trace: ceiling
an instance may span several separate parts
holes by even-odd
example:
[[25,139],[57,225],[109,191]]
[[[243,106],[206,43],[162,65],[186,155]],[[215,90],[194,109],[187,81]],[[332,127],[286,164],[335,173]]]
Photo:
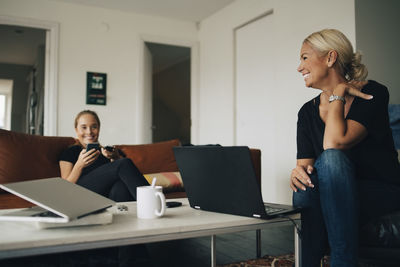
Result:
[[[49,0],[52,1],[74,3],[83,5],[100,7],[128,12],[157,16],[193,22],[198,22],[208,17],[233,2],[235,0]],[[45,30],[16,26],[0,25],[0,63],[27,65],[32,65],[34,64],[38,46],[45,43]],[[178,47],[174,47],[150,45],[151,52],[161,54],[157,57],[160,61],[154,62],[156,70],[162,68],[174,61],[177,62],[182,60],[182,58],[187,57],[187,51]],[[162,56],[168,54],[168,59]],[[164,53],[161,52],[167,50],[169,51]]]
[[72,3],[118,10],[126,12],[130,12],[164,17],[195,22],[198,22],[206,18],[233,2],[235,0],[50,0],[52,1]]
[[[34,65],[38,51],[38,46],[45,45],[46,35],[46,30],[25,27],[5,25],[0,25],[0,36],[2,41],[0,43],[0,63],[3,64],[30,65]],[[146,44],[152,54],[153,60],[154,73],[160,71],[172,65],[188,59],[190,58],[190,48],[178,46],[150,43],[146,43]]]

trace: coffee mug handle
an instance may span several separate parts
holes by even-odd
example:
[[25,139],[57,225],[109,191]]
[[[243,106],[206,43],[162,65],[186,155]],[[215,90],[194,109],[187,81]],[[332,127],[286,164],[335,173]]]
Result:
[[156,210],[155,213],[156,215],[160,217],[164,215],[166,207],[166,202],[164,194],[160,192],[156,192],[156,197],[160,197],[159,198],[161,202],[161,209],[160,211]]

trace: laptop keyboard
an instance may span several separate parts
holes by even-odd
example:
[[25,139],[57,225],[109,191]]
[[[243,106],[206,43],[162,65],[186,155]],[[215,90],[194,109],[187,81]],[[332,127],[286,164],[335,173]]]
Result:
[[281,208],[277,208],[265,205],[265,210],[267,214],[270,214],[282,211],[285,209]]
[[32,217],[51,217],[58,218],[62,217],[50,211],[44,211],[46,212],[42,212],[35,214],[33,214]]

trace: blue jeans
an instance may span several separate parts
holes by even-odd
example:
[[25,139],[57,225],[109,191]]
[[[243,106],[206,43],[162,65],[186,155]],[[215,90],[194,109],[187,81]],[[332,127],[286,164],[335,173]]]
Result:
[[310,176],[315,188],[307,188],[305,192],[300,189],[293,194],[293,205],[305,208],[301,213],[302,231],[301,239],[302,245],[302,266],[307,267],[320,266],[320,260],[327,251],[329,245],[331,256],[331,267],[357,266],[358,234],[359,222],[366,222],[371,219],[396,210],[400,210],[400,187],[377,180],[356,180],[354,167],[351,161],[344,152],[334,149],[327,149],[319,156],[314,165],[314,172]]
[[342,151],[334,149],[329,149],[324,151],[316,161],[314,165],[314,172],[309,176],[315,188],[307,188],[306,191],[299,190],[293,194],[293,205],[305,208],[301,215],[302,237],[302,266],[309,267],[320,266],[320,260],[327,250],[327,245],[328,241],[331,251],[331,267],[339,266],[344,267],[357,265],[358,231],[358,212],[357,193],[355,179],[355,173],[353,165],[349,159]]
[[314,172],[310,176],[315,188],[307,188],[306,191],[299,190],[293,194],[293,205],[305,208],[301,214],[302,230],[302,266],[309,267],[320,266],[320,260],[327,250],[327,240],[331,250],[331,267],[339,266],[344,267],[357,265],[358,231],[358,216],[357,193],[355,179],[355,173],[353,165],[349,159],[342,151],[333,149],[328,149],[321,154],[314,164]]

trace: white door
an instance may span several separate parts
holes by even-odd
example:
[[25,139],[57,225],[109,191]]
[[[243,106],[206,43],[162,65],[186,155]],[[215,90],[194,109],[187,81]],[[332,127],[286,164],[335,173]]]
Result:
[[277,132],[275,128],[277,115],[280,109],[279,105],[283,102],[276,96],[280,96],[275,91],[275,72],[274,53],[276,52],[274,40],[273,13],[258,19],[236,30],[236,49],[235,53],[236,59],[236,93],[235,97],[236,101],[236,144],[262,149],[262,192],[264,201],[277,202],[277,187],[278,183],[277,164],[274,156],[280,145],[276,142],[277,136]]
[[152,72],[153,74],[152,65],[152,56],[150,51],[145,44],[144,47],[145,47],[144,60],[144,104],[143,125],[144,129],[143,130],[143,143],[152,143]]
[[139,85],[137,97],[136,111],[137,113],[136,119],[137,135],[136,139],[136,143],[141,144],[152,143],[152,56],[150,51],[147,47],[144,42],[142,42],[143,50],[143,60],[142,69],[143,71],[141,75],[142,81]]

